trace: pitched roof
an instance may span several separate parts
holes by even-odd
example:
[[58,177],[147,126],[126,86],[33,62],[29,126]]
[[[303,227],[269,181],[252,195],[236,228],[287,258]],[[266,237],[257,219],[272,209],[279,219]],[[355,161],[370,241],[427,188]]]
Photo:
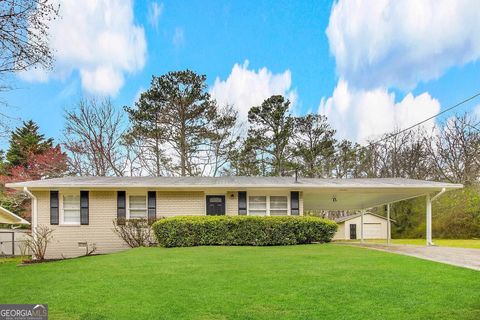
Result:
[[[343,223],[344,222],[361,216],[361,213],[351,215],[342,217],[335,219],[335,222],[339,223]],[[383,216],[369,212],[368,212],[363,215],[370,215],[375,216],[382,219],[387,220],[387,218]],[[395,220],[391,219],[389,220],[395,222]]]
[[212,188],[226,188],[230,187],[241,188],[253,188],[257,187],[266,188],[291,188],[304,189],[311,188],[342,189],[349,188],[353,189],[362,188],[391,188],[395,189],[402,188],[410,188],[455,189],[464,187],[460,184],[455,184],[439,182],[398,178],[374,178],[340,179],[300,178],[296,179],[293,177],[265,177],[233,176],[209,177],[118,177],[68,176],[68,177],[30,181],[11,183],[6,184],[7,188],[21,189],[25,187],[34,189],[63,188],[122,188],[126,187],[133,188]]

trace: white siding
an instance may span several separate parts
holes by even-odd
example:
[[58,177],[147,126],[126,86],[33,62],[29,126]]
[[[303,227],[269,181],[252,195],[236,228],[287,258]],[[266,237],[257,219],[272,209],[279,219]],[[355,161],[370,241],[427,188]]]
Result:
[[[387,239],[387,220],[368,213],[364,215],[364,239]],[[334,240],[350,240],[350,224],[356,224],[357,239],[361,238],[361,216],[345,221],[346,222],[339,223],[339,227],[334,237]]]

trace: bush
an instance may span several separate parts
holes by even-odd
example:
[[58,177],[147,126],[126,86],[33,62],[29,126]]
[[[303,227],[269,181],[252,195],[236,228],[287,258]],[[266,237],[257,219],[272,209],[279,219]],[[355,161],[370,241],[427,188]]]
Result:
[[45,260],[45,256],[48,245],[53,238],[52,233],[55,231],[47,225],[38,225],[34,230],[35,236],[30,233],[25,241],[25,246],[31,251],[33,259],[41,261]]
[[246,245],[259,246],[305,244],[315,242],[329,242],[337,229],[337,224],[332,221],[316,217],[263,217],[241,216],[182,216],[159,220],[152,225],[154,234],[160,246],[167,247],[184,247],[208,245]]
[[113,230],[126,244],[132,248],[139,247],[143,247],[150,246],[152,243],[151,226],[154,221],[153,219],[144,219],[139,218],[135,219],[113,219]]

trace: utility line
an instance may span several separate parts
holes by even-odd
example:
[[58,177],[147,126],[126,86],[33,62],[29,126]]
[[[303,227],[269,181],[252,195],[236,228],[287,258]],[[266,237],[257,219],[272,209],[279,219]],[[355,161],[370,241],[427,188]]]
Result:
[[438,113],[425,119],[398,132],[393,133],[384,138],[380,139],[375,142],[368,144],[368,146],[372,146],[391,138],[396,136],[397,135],[410,130],[417,126],[422,124],[426,122],[452,110],[480,96],[480,92],[479,92],[474,95],[469,97],[458,103]]
[[456,108],[480,96],[480,92],[477,92],[477,93],[465,99],[446,109],[417,123],[414,124],[398,132],[393,133],[389,135],[374,142],[372,142],[364,146],[359,145],[359,146],[353,149],[355,150],[358,148],[365,148],[379,144],[379,143],[394,137],[400,134],[410,130],[426,122],[435,118]]

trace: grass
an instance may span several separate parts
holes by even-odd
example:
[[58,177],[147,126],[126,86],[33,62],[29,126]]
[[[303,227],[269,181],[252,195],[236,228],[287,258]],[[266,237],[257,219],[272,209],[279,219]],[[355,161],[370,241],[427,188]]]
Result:
[[[473,248],[480,249],[480,239],[434,239],[433,241],[435,245],[440,246],[450,247]],[[422,245],[425,246],[425,239],[392,239],[390,243],[397,244]],[[366,240],[366,242],[375,243],[386,243],[386,240],[382,239],[383,240]],[[359,242],[357,239],[351,242]],[[344,240],[340,241],[344,243]]]
[[21,263],[22,259],[23,258],[17,257],[0,257],[0,264],[7,263]]
[[0,303],[48,303],[51,319],[289,319],[480,319],[480,272],[405,256],[360,248],[331,244],[273,247],[205,247],[164,249],[160,248],[138,248],[114,254],[88,257],[20,267],[13,262],[0,264],[1,283]]

